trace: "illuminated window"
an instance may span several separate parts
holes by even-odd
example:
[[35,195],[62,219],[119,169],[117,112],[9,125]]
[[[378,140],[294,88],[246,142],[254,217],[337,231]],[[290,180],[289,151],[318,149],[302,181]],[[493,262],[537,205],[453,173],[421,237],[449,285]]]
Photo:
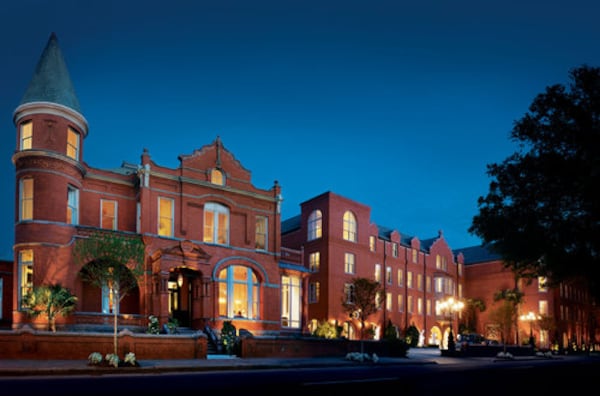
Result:
[[418,251],[416,249],[412,249],[412,261],[413,263],[417,263],[418,261]]
[[320,290],[320,282],[312,282],[310,283],[309,284],[309,291],[308,302],[311,303],[317,303],[319,302]]
[[347,241],[356,242],[357,240],[357,225],[355,215],[349,211],[346,211],[343,216],[343,239]]
[[539,276],[538,279],[538,291],[541,292],[546,292],[548,291],[547,282],[547,278],[543,276]]
[[101,199],[101,228],[106,229],[117,230],[117,202],[112,200],[107,200]]
[[158,197],[158,235],[168,237],[172,237],[174,230],[174,203],[172,199],[162,197]]
[[281,288],[282,292],[281,297],[281,316],[282,326],[292,328],[300,328],[301,324],[302,297],[301,288],[301,281],[300,277],[294,276],[281,276]]
[[413,296],[408,295],[407,306],[407,312],[409,313],[413,313]]
[[209,243],[215,243],[223,245],[227,245],[229,242],[229,211],[227,207],[217,203],[206,203],[204,206],[204,230],[203,241]]
[[397,280],[398,286],[403,286],[403,271],[400,269],[398,269],[397,272]]
[[432,300],[428,299],[426,301],[426,315],[431,315],[432,313],[432,306],[431,301]]
[[376,250],[376,240],[375,236],[370,236],[369,239],[369,247],[371,252],[375,252]]
[[315,210],[309,215],[308,222],[308,241],[316,239],[321,238],[322,234],[322,214],[320,210]]
[[381,266],[380,264],[376,264],[375,267],[374,277],[376,282],[381,282]]
[[388,311],[392,311],[392,293],[388,292],[386,294],[386,310]]
[[27,249],[29,250],[23,250],[19,252],[19,285],[20,289],[19,298],[19,306],[23,309],[24,298],[33,288],[33,273],[34,255],[33,250]]
[[22,124],[21,123],[20,132],[20,150],[24,150],[31,149],[32,147],[32,136],[33,132],[32,127],[32,123],[33,122],[29,121]]
[[210,180],[212,184],[220,185],[224,185],[225,183],[225,177],[222,171],[214,167],[211,171],[210,176]]
[[397,297],[398,308],[398,312],[404,312],[403,299],[403,295],[401,294],[400,293]]
[[427,292],[431,292],[431,278],[430,276],[426,276],[426,290]]
[[256,224],[255,237],[256,241],[255,244],[255,248],[259,250],[267,250],[267,246],[268,224],[268,218],[264,216],[256,216]]
[[386,283],[390,285],[393,283],[392,278],[392,268],[390,267],[386,267]]
[[345,273],[350,274],[354,274],[355,272],[355,255],[351,253],[345,253],[344,265],[344,269]]
[[548,301],[544,300],[540,300],[538,304],[539,310],[539,314],[547,316],[548,314]]
[[434,292],[437,293],[441,293],[444,291],[443,287],[444,285],[443,278],[439,277],[434,277]]
[[67,143],[67,156],[75,160],[79,159],[80,136],[76,131],[75,132],[72,128],[68,128]]
[[398,257],[398,244],[394,242],[393,244],[392,242],[392,256],[394,257]]
[[33,178],[24,178],[20,179],[19,186],[19,197],[20,201],[19,210],[19,215],[20,221],[33,219],[34,187]]
[[348,283],[347,282],[344,286],[344,291],[345,299],[347,304],[354,304],[355,299],[354,292],[354,284]]
[[67,191],[67,218],[66,220],[68,224],[74,224],[74,225],[78,224],[79,218],[78,219],[79,199],[79,190],[71,186],[68,186]]
[[219,316],[232,318],[236,316],[251,319],[259,319],[259,284],[256,276],[253,272],[251,268],[241,265],[232,265],[220,271],[218,277],[218,310]]
[[318,272],[320,267],[320,252],[314,252],[310,254],[309,255],[309,268],[311,272]]
[[410,271],[408,271],[407,274],[407,287],[409,288],[413,288],[413,273]]
[[420,316],[421,315],[423,314],[423,300],[420,296],[417,300],[417,312]]
[[419,273],[418,275],[417,273],[417,286],[418,290],[423,290],[423,275]]

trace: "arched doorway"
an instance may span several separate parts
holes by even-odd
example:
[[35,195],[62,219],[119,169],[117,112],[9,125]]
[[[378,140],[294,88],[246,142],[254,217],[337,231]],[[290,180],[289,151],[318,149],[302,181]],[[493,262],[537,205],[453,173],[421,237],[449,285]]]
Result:
[[193,303],[193,285],[194,281],[198,276],[198,272],[185,268],[175,268],[170,271],[168,284],[169,298],[169,317],[175,319],[179,327],[190,327],[192,323]]

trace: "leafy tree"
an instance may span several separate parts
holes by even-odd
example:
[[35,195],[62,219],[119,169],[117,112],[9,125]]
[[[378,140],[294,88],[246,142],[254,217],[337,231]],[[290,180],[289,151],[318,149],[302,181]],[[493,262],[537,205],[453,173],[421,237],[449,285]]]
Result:
[[463,322],[459,326],[459,333],[469,333],[476,332],[477,327],[477,323],[478,313],[486,311],[486,306],[484,301],[480,299],[466,299],[465,304],[465,308],[463,318]]
[[362,340],[364,340],[365,330],[365,322],[371,315],[377,312],[379,308],[378,299],[381,298],[382,286],[379,282],[366,278],[354,278],[348,288],[344,288],[342,300],[342,306],[344,310],[350,317],[358,319],[361,325],[360,333],[361,347],[361,354],[363,346]]
[[515,333],[517,336],[517,345],[518,343],[518,307],[523,301],[524,294],[519,289],[516,288],[512,289],[504,289],[499,291],[494,294],[494,301],[502,304],[490,314],[492,322],[493,320],[500,326],[504,350],[506,353],[506,342],[513,326],[515,329]]
[[34,286],[25,296],[23,303],[24,307],[28,310],[29,314],[34,317],[44,316],[48,319],[48,331],[56,332],[56,318],[59,316],[64,316],[68,315],[74,311],[77,298],[70,291],[59,284],[49,285]]
[[420,333],[416,325],[412,324],[406,329],[405,334],[405,340],[410,347],[417,347],[419,340]]
[[221,332],[221,342],[224,347],[227,354],[235,354],[238,344],[237,329],[233,324],[231,320],[223,322],[223,326]]
[[487,165],[487,173],[492,179],[487,196],[478,198],[479,212],[473,219],[469,232],[480,237],[489,248],[503,256],[507,266],[512,268],[521,277],[546,276],[552,287],[565,280],[585,280],[591,296],[598,302],[600,298],[600,191],[597,187],[600,183],[600,68],[584,66],[569,71],[570,82],[568,86],[558,84],[547,87],[545,92],[536,96],[524,117],[514,123],[510,138],[519,143],[519,150],[500,163]]
[[105,231],[98,231],[86,238],[78,240],[74,247],[74,257],[76,262],[83,267],[79,273],[83,280],[100,288],[108,287],[113,305],[114,343],[114,354],[118,355],[118,342],[117,338],[118,320],[118,307],[121,300],[132,290],[138,286],[138,280],[143,276],[144,250],[144,245],[140,237],[126,236],[120,233]]
[[338,327],[328,321],[324,320],[319,322],[316,328],[313,333],[314,336],[322,338],[331,339],[337,338],[339,335]]

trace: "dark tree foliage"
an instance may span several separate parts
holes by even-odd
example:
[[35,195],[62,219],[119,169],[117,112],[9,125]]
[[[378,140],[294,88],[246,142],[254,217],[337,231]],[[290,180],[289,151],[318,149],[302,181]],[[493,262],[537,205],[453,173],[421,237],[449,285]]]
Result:
[[380,309],[376,299],[380,297],[383,289],[379,282],[366,278],[353,278],[350,287],[350,295],[348,295],[348,290],[344,289],[344,293],[342,299],[342,306],[345,312],[349,314],[349,317],[360,320],[361,325],[360,339],[364,339],[365,327],[366,320]]
[[502,256],[519,277],[547,276],[551,287],[562,281],[586,281],[592,297],[600,301],[600,264],[598,254],[600,250],[600,106],[600,68],[584,65],[569,72],[570,83],[566,86],[558,84],[547,87],[545,92],[536,96],[523,118],[515,122],[510,135],[512,140],[519,143],[519,150],[499,164],[487,164],[487,174],[492,178],[487,196],[478,198],[479,212],[473,219],[469,232],[480,237],[486,246]]

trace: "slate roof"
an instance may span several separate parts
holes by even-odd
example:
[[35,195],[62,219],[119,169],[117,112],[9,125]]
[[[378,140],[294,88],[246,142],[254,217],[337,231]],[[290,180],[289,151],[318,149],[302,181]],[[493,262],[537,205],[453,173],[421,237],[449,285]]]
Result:
[[453,251],[455,255],[462,253],[464,258],[465,265],[474,264],[493,261],[502,260],[501,256],[483,245],[474,246],[458,249],[454,249]]
[[55,33],[52,33],[42,54],[36,67],[34,74],[22,99],[19,105],[35,102],[49,102],[62,105],[81,113],[79,101],[77,97],[68,71]]

